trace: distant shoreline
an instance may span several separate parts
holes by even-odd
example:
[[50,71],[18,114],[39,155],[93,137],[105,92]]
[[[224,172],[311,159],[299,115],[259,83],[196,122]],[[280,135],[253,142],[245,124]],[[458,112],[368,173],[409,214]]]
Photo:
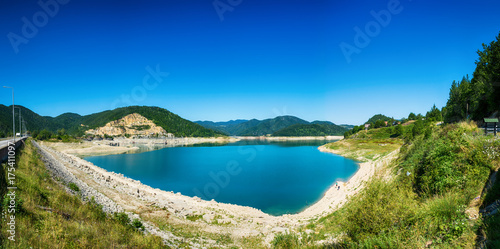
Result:
[[85,141],[74,143],[52,142],[42,142],[42,144],[48,143],[49,144],[60,151],[81,157],[90,156],[98,156],[129,153],[139,150],[141,146],[150,147],[152,150],[159,146],[160,148],[169,147],[176,147],[207,143],[217,143],[219,144],[232,143],[244,140],[259,140],[284,142],[285,141],[315,141],[320,140],[331,141],[343,139],[343,136],[329,136],[315,137],[311,136],[305,137],[277,137],[254,136],[250,137],[209,137],[211,138],[197,137],[174,138],[168,139],[146,138],[131,139],[127,138],[116,138],[113,140],[103,140]]
[[341,136],[298,136],[282,137],[284,136],[279,137],[259,136],[236,136],[235,138],[242,140],[258,140],[279,141],[294,141],[315,140],[341,140],[345,137]]

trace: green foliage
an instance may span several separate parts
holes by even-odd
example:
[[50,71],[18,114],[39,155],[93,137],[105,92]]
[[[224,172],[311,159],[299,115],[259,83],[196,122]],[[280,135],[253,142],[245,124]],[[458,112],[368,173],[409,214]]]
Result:
[[146,130],[150,129],[152,127],[149,125],[135,125],[137,126],[132,126],[132,128],[139,131]]
[[272,134],[272,136],[321,136],[340,135],[347,131],[347,129],[343,127],[332,124],[295,124],[282,129],[277,131]]
[[272,242],[272,245],[274,249],[296,249],[301,248],[300,245],[299,239],[297,235],[291,233],[283,234],[279,233],[281,234],[277,234]]
[[425,122],[420,119],[416,121],[412,127],[412,136],[415,137],[419,135],[424,133],[424,129],[426,128],[424,123]]
[[385,121],[389,121],[393,118],[391,118],[381,114],[377,114],[373,116],[367,121],[365,123],[375,124],[378,120]]
[[38,140],[46,140],[50,139],[53,135],[53,133],[46,129],[45,129],[40,132],[39,132],[35,138]]
[[85,116],[81,120],[82,124],[86,125],[90,128],[95,128],[104,126],[107,123],[111,121],[117,120],[125,116],[133,113],[137,113],[152,121],[157,125],[163,127],[168,133],[172,133],[176,136],[195,137],[209,137],[222,136],[222,134],[203,127],[190,121],[184,119],[175,114],[172,113],[165,109],[158,107],[136,106],[130,106],[102,112]]
[[240,131],[238,135],[247,136],[260,136],[274,133],[289,126],[297,124],[309,124],[309,122],[293,116],[280,116],[272,119],[268,119],[260,121],[256,120],[251,120],[247,122],[240,124],[239,126],[249,127]]
[[194,221],[198,220],[203,218],[203,215],[197,215],[193,214],[195,215],[187,215],[186,218],[187,220]]
[[133,220],[131,224],[133,228],[141,230],[144,230],[145,228],[141,221],[140,220],[136,218],[136,219]]
[[[412,135],[400,149],[400,156],[393,166],[396,174],[393,180],[375,178],[369,181],[364,189],[350,199],[349,204],[311,226],[315,230],[314,240],[324,240],[324,233],[333,234],[339,241],[331,245],[332,248],[423,248],[427,247],[438,248],[471,248],[475,245],[476,231],[481,221],[469,220],[466,210],[472,200],[481,193],[491,171],[499,162],[500,140],[490,137],[482,136],[474,123],[463,123],[451,125],[436,126],[431,122],[417,120],[413,125],[389,127],[359,132],[351,138],[330,145],[340,144],[358,151],[364,151],[368,148],[361,141],[372,141],[374,136],[381,137],[388,136],[390,129],[404,136]],[[485,220],[484,232],[493,245],[500,244],[498,218],[493,217]],[[492,197],[485,196],[490,203],[498,198],[498,191],[495,186],[490,191]],[[307,246],[314,248],[314,241]],[[343,148],[332,148],[341,152]],[[365,138],[359,138],[362,134]]]
[[395,126],[394,129],[394,135],[395,137],[399,137],[403,135],[403,126],[400,124],[399,124]]
[[[370,236],[376,236],[394,227],[407,227],[408,217],[415,215],[414,211],[417,204],[413,197],[413,193],[394,184],[388,184],[379,180],[375,180],[369,184],[363,192],[352,200],[357,205],[348,206],[346,210],[347,216],[342,225],[350,238],[354,241],[360,241]],[[365,207],[372,205],[371,209]]]
[[127,214],[122,212],[118,213],[118,212],[113,214],[113,219],[117,221],[120,224],[124,226],[128,226],[130,224],[130,220]]
[[[474,194],[474,190],[484,183],[485,179],[488,175],[491,168],[491,162],[484,153],[482,149],[482,140],[478,139],[473,139],[472,135],[480,131],[456,125],[454,126],[447,126],[441,130],[437,128],[427,136],[422,132],[415,134],[412,146],[405,156],[403,161],[400,165],[405,172],[407,171],[412,173],[412,181],[416,192],[420,195],[429,197],[436,195],[441,195],[450,191],[462,191],[469,197]],[[412,131],[418,130],[417,121]],[[431,129],[431,127],[425,127],[421,129]]]
[[[22,110],[22,116],[26,122],[26,126],[32,133],[33,137],[42,140],[47,140],[53,137],[64,142],[68,142],[72,140],[74,136],[83,136],[86,129],[101,127],[107,123],[121,118],[129,114],[137,113],[152,121],[157,125],[163,127],[168,133],[172,133],[176,136],[212,137],[223,136],[223,133],[210,130],[182,118],[177,115],[172,113],[165,109],[157,107],[137,106],[124,107],[84,116],[72,113],[66,113],[54,118],[52,117],[43,117],[26,108],[19,106]],[[4,133],[12,132],[12,113],[8,106],[0,105],[0,131]],[[136,127],[140,130],[148,129],[147,126]]]
[[213,129],[230,135],[247,136],[261,136],[271,134],[274,136],[316,136],[339,135],[343,134],[348,129],[345,127],[351,127],[348,125],[339,126],[327,121],[317,121],[309,122],[293,116],[280,116],[275,118],[262,120],[253,119],[251,120],[234,120],[226,122],[197,121],[197,123],[207,128]]
[[360,126],[355,126],[350,130],[349,130],[344,133],[344,138],[347,138],[354,134],[355,134],[360,131],[365,129],[364,125],[358,125]]
[[385,122],[387,122],[381,119],[380,119],[376,121],[375,122],[373,126],[373,128],[377,128],[384,127],[386,126]]
[[79,188],[75,183],[71,182],[68,184],[68,187],[72,190],[76,192],[79,192],[80,190]]
[[425,118],[429,121],[443,121],[443,119],[441,111],[434,105],[433,106],[430,111],[428,111]]
[[484,225],[483,236],[485,236],[487,240],[486,244],[486,248],[500,248],[500,214],[498,213],[495,215],[489,216],[485,218],[484,219]]
[[450,89],[449,98],[446,106],[444,109],[444,119],[446,123],[456,122],[467,119],[468,115],[467,110],[471,100],[472,92],[471,82],[468,78],[464,77],[461,82],[453,81],[452,85]]
[[461,120],[470,119],[479,121],[497,111],[500,105],[500,71],[500,34],[489,45],[483,44],[483,50],[477,52],[479,57],[476,61],[476,68],[470,81],[468,77],[464,77],[461,82],[453,81],[449,94],[449,98],[446,107],[443,109],[445,122],[457,122]]
[[[2,198],[2,207],[1,211],[6,214],[24,214],[26,213],[26,209],[23,207],[24,201],[23,199],[16,196],[14,204],[10,203],[11,199],[7,192]],[[9,210],[12,211],[13,209],[13,212],[9,212]]]

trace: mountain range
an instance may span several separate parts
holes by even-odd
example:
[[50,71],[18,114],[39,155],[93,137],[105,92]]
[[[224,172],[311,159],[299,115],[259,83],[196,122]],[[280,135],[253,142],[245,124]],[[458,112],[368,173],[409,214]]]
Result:
[[[150,120],[157,125],[163,128],[166,132],[171,133],[178,137],[182,136],[197,137],[204,137],[225,136],[222,133],[209,129],[185,119],[163,108],[158,107],[140,106],[134,106],[124,107],[83,116],[75,113],[65,113],[55,117],[41,116],[27,108],[16,105],[15,116],[16,128],[16,132],[19,132],[19,111],[17,107],[21,108],[21,115],[26,127],[30,131],[40,131],[45,129],[54,132],[63,129],[69,134],[78,136],[82,136],[87,130],[104,126],[109,122],[117,120],[131,114],[136,113],[141,115]],[[0,105],[0,137],[4,137],[8,134],[12,134],[12,106]]]
[[[244,120],[240,119],[223,122],[201,121],[192,122],[181,117],[163,108],[146,106],[134,106],[124,107],[83,116],[75,113],[65,113],[56,117],[42,116],[25,107],[18,105],[16,108],[15,116],[16,126],[16,132],[19,132],[19,109],[21,109],[21,114],[23,121],[23,125],[30,132],[45,130],[53,132],[64,129],[67,134],[78,136],[83,136],[85,132],[94,129],[105,126],[107,123],[118,120],[130,114],[136,113],[141,115],[166,131],[178,137],[182,136],[193,137],[209,137],[230,135],[243,136],[261,136],[265,135],[280,136],[316,136],[341,135],[350,128],[337,125],[328,121],[319,121],[309,122],[294,116],[280,116],[263,120],[252,119],[250,120]],[[12,106],[0,105],[0,137],[4,137],[9,134],[12,134]]]
[[311,122],[292,116],[287,115],[263,120],[252,119],[250,120],[234,120],[223,122],[201,121],[196,121],[194,122],[208,128],[221,132],[228,135],[237,136],[262,136],[266,135],[277,136],[316,136],[341,135],[350,128],[348,128],[336,125],[334,123],[327,121],[315,121]]

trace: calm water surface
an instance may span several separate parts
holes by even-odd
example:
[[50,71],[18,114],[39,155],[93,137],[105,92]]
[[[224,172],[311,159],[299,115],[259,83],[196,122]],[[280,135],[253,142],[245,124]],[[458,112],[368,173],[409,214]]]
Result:
[[272,215],[279,215],[299,212],[320,199],[326,190],[337,180],[347,180],[357,171],[358,165],[353,161],[333,154],[321,152],[316,148],[326,142],[279,142],[242,141],[225,145],[204,144],[188,147],[174,147],[140,153],[87,157],[85,159],[104,169],[119,173],[153,187],[168,191],[180,192],[184,195],[191,196],[197,196],[203,199],[254,207]]

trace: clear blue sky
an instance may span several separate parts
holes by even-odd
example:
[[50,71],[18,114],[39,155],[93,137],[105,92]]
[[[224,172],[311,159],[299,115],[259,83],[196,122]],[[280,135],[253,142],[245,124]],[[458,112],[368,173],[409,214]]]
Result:
[[[46,10],[35,1],[1,0],[0,5],[0,85],[15,86],[17,104],[23,105],[42,115],[56,116],[66,112],[75,112],[83,115],[127,105],[145,105],[160,106],[190,120],[263,119],[285,114],[297,116],[307,120],[328,120],[337,123],[360,124],[376,113],[401,118],[410,112],[425,113],[434,104],[440,108],[446,103],[451,82],[473,72],[478,49],[495,39],[500,30],[500,0],[458,1],[403,0],[399,1],[316,0],[217,0],[219,13],[211,0],[122,1],[40,0],[49,4]],[[352,53],[348,62],[340,44],[355,46],[356,26],[365,32],[368,25],[371,38],[357,43],[357,53]],[[391,18],[375,25],[376,19],[370,12],[391,13]],[[2,88],[0,92],[1,104],[11,105],[10,91]],[[155,75],[159,82],[147,72],[158,68],[161,73]]]

